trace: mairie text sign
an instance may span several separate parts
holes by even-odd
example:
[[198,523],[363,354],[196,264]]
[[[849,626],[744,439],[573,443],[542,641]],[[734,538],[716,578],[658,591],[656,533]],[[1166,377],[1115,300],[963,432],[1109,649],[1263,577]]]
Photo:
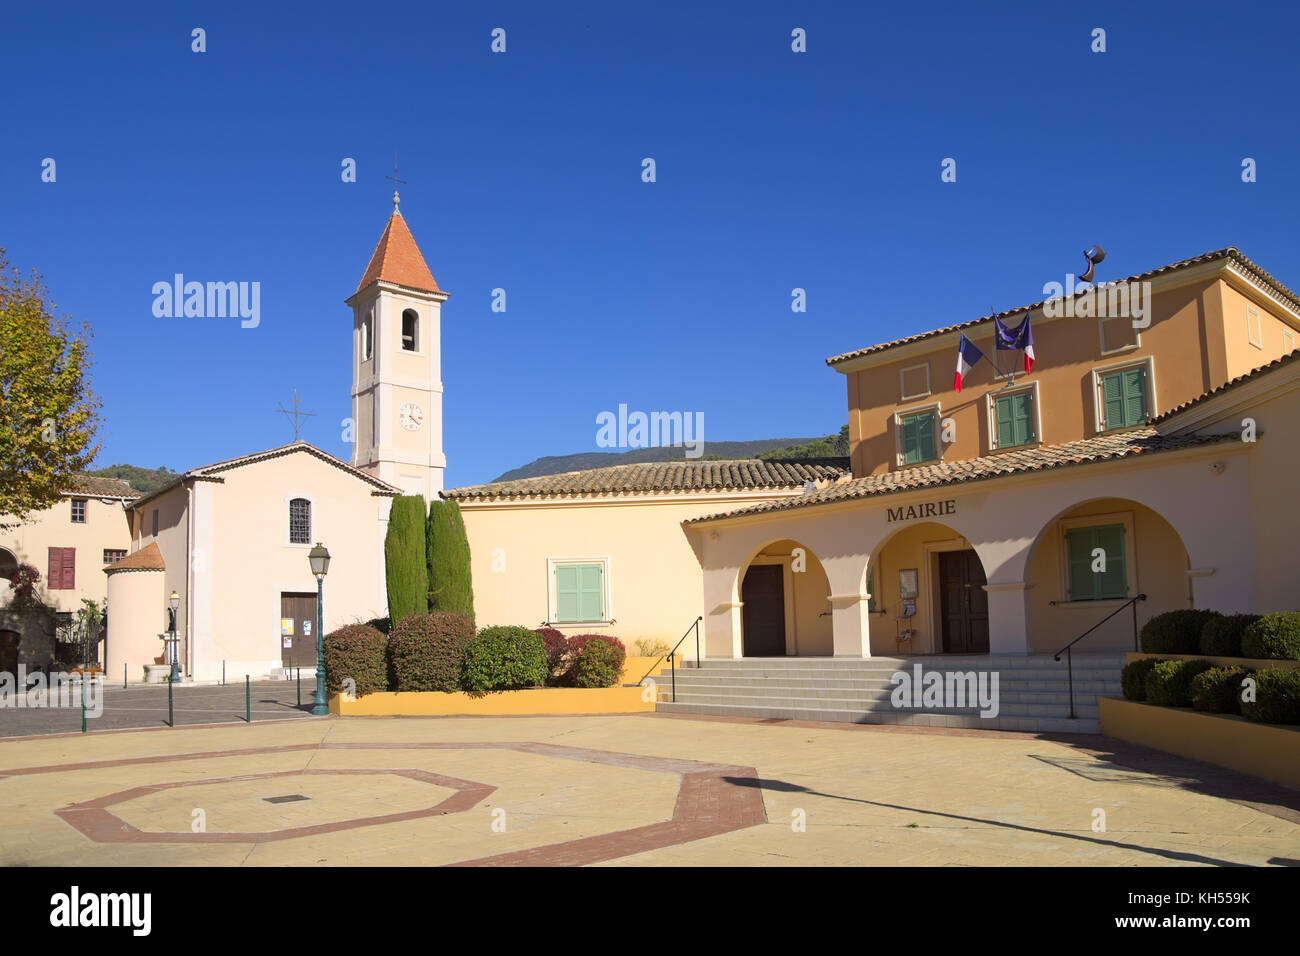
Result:
[[937,517],[955,514],[956,508],[955,498],[938,502],[931,502],[915,505],[887,509],[887,521],[891,522]]

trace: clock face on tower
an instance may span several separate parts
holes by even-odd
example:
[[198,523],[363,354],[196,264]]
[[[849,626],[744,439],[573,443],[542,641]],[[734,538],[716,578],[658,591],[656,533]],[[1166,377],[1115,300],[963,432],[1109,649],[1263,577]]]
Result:
[[414,403],[405,403],[399,407],[399,421],[403,428],[409,431],[415,431],[421,428],[424,421],[424,413],[420,406]]

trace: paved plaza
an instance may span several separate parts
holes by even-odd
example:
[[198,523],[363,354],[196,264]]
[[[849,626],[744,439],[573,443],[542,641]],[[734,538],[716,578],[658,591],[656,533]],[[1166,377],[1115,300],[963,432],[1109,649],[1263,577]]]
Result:
[[480,718],[324,718],[17,738],[0,741],[0,865],[113,865],[884,865],[1293,865],[1300,861],[1300,793],[1210,767],[1092,736],[1050,738],[1025,734],[652,715]]

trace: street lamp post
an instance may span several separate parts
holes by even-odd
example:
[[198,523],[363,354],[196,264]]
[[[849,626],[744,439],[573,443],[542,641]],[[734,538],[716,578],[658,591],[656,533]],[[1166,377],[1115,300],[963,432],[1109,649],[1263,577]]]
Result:
[[174,589],[170,595],[168,603],[169,607],[169,630],[171,635],[170,642],[172,646],[172,665],[170,675],[170,682],[177,683],[180,679],[180,675],[178,663],[178,640],[176,620],[176,616],[180,601],[179,596]]
[[326,680],[323,650],[323,583],[330,561],[330,553],[319,541],[308,555],[311,571],[317,580],[318,592],[316,629],[317,651],[316,686],[312,714],[316,716],[326,716],[329,712],[326,696]]

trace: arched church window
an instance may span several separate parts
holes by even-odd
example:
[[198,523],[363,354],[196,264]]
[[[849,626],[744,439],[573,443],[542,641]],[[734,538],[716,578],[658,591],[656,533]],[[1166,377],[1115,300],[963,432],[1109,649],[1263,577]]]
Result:
[[361,332],[361,357],[362,361],[366,361],[370,359],[372,355],[372,333],[373,311],[362,320],[360,334]]
[[406,351],[418,351],[418,316],[416,312],[408,309],[402,313],[402,349]]
[[291,544],[309,544],[311,540],[311,502],[304,498],[295,498],[289,502],[289,538]]

